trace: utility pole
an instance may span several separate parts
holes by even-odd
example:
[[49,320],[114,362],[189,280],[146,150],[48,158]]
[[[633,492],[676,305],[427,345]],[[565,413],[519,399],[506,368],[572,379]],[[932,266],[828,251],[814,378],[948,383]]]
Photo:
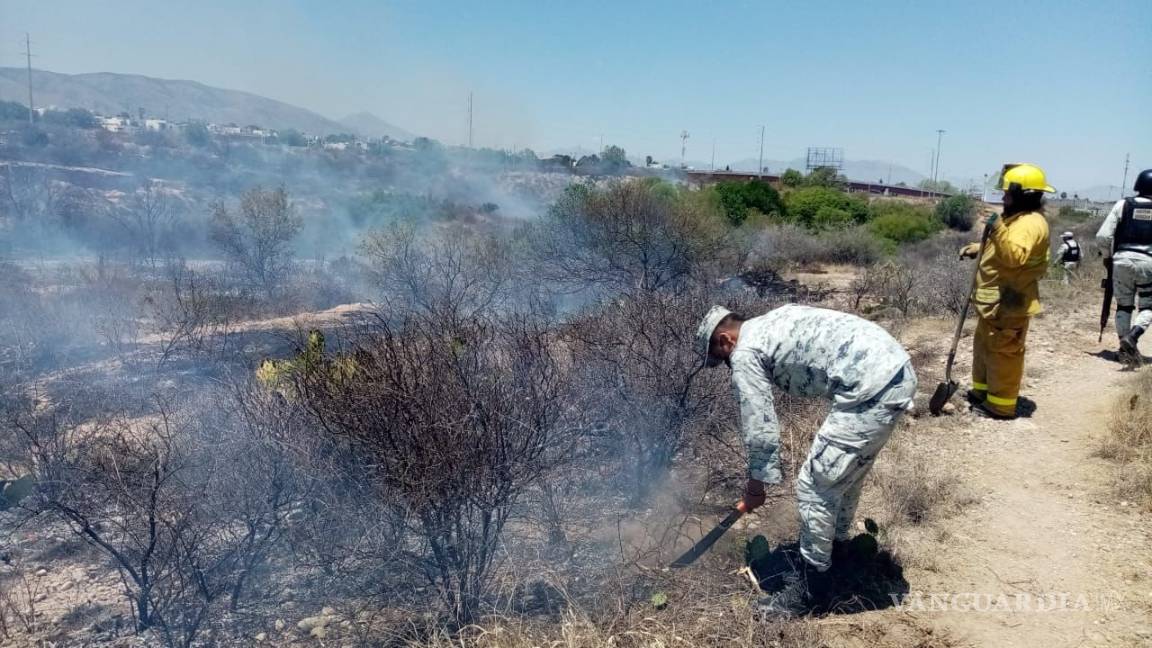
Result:
[[1124,174],[1122,183],[1120,187],[1120,198],[1123,200],[1127,185],[1127,177],[1129,166],[1130,154],[1126,153],[1124,170]]
[[686,130],[682,130],[680,137],[682,141],[681,168],[686,168],[686,142],[690,135]]
[[761,178],[763,174],[763,154],[765,131],[765,127],[763,124],[761,127],[759,153],[757,174],[758,178]]
[[711,166],[711,171],[715,172],[715,151],[716,141],[717,140],[713,139],[712,144],[712,150],[710,168]]
[[933,175],[933,188],[935,191],[935,187],[938,177],[939,165],[942,141],[942,136],[946,131],[942,129],[937,129],[938,138],[935,156]]
[[32,73],[31,60],[32,56],[30,46],[30,36],[26,31],[26,54],[27,66],[28,88],[28,117],[30,126],[34,124],[33,90],[32,85]]
[[473,149],[473,93],[469,92],[468,109],[468,147]]

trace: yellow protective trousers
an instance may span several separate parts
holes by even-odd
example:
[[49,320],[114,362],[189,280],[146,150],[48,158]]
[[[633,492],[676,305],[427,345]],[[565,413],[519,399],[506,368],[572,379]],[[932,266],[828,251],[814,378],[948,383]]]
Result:
[[978,321],[973,342],[972,384],[975,391],[986,393],[986,406],[996,413],[1008,416],[1015,416],[1024,366],[1026,337],[1030,321],[1030,317],[1003,317],[988,319],[981,317]]

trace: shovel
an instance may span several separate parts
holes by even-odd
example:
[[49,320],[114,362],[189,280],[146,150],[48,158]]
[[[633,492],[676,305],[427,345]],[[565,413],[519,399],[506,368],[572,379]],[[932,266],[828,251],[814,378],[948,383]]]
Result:
[[945,405],[958,389],[959,385],[952,379],[952,370],[958,345],[973,293],[975,289],[979,268],[979,262],[992,229],[990,225],[985,225],[980,242],[980,248],[972,274],[971,284],[968,296],[961,310],[947,359],[945,374],[945,381],[938,385],[929,402],[929,411],[934,416],[939,416],[943,411]]

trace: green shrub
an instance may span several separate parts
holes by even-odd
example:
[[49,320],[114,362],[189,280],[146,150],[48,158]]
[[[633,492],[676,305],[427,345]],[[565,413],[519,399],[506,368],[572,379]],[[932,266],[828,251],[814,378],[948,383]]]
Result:
[[716,185],[713,190],[726,217],[732,225],[738,226],[746,222],[751,215],[755,219],[753,212],[768,216],[783,217],[785,210],[784,205],[779,193],[765,182],[750,180],[746,182],[723,182]]
[[[847,225],[864,223],[868,220],[869,212],[867,203],[863,200],[838,190],[826,187],[811,186],[798,188],[785,195],[786,220],[814,229],[828,228],[821,222],[821,217],[840,227]],[[844,218],[843,214],[831,210],[848,213],[848,217]]]
[[821,206],[815,215],[813,225],[816,229],[823,230],[835,230],[842,229],[849,227],[855,223],[852,215],[849,211],[829,206]]
[[964,194],[958,194],[945,199],[938,203],[935,210],[936,217],[945,226],[954,230],[967,231],[971,230],[975,220],[976,204],[972,198]]
[[924,240],[939,230],[943,226],[927,208],[912,204],[894,201],[878,201],[872,207],[873,217],[868,225],[874,235],[897,244],[902,244]]

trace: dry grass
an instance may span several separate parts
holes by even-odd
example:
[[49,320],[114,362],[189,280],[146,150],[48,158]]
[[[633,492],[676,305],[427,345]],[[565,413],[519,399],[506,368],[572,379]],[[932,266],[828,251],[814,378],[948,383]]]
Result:
[[976,500],[964,489],[960,476],[929,449],[910,443],[889,443],[879,456],[873,472],[871,488],[877,489],[881,510],[879,522],[882,528],[894,528],[923,525],[952,515]]
[[1152,510],[1152,371],[1146,369],[1135,375],[1116,398],[1109,426],[1109,434],[1103,439],[1097,452],[1099,456],[1114,460],[1117,464],[1116,491],[1121,498],[1135,503],[1147,510]]
[[559,623],[535,624],[513,619],[497,619],[468,628],[454,636],[444,634],[406,645],[410,648],[675,648],[715,647],[734,648],[861,648],[875,646],[895,648],[954,648],[962,644],[946,633],[919,624],[910,617],[884,620],[863,616],[852,616],[784,623],[766,623],[758,621],[742,601],[717,602],[707,610],[701,609],[685,622],[658,612],[620,624],[597,623],[576,613],[570,613]]

